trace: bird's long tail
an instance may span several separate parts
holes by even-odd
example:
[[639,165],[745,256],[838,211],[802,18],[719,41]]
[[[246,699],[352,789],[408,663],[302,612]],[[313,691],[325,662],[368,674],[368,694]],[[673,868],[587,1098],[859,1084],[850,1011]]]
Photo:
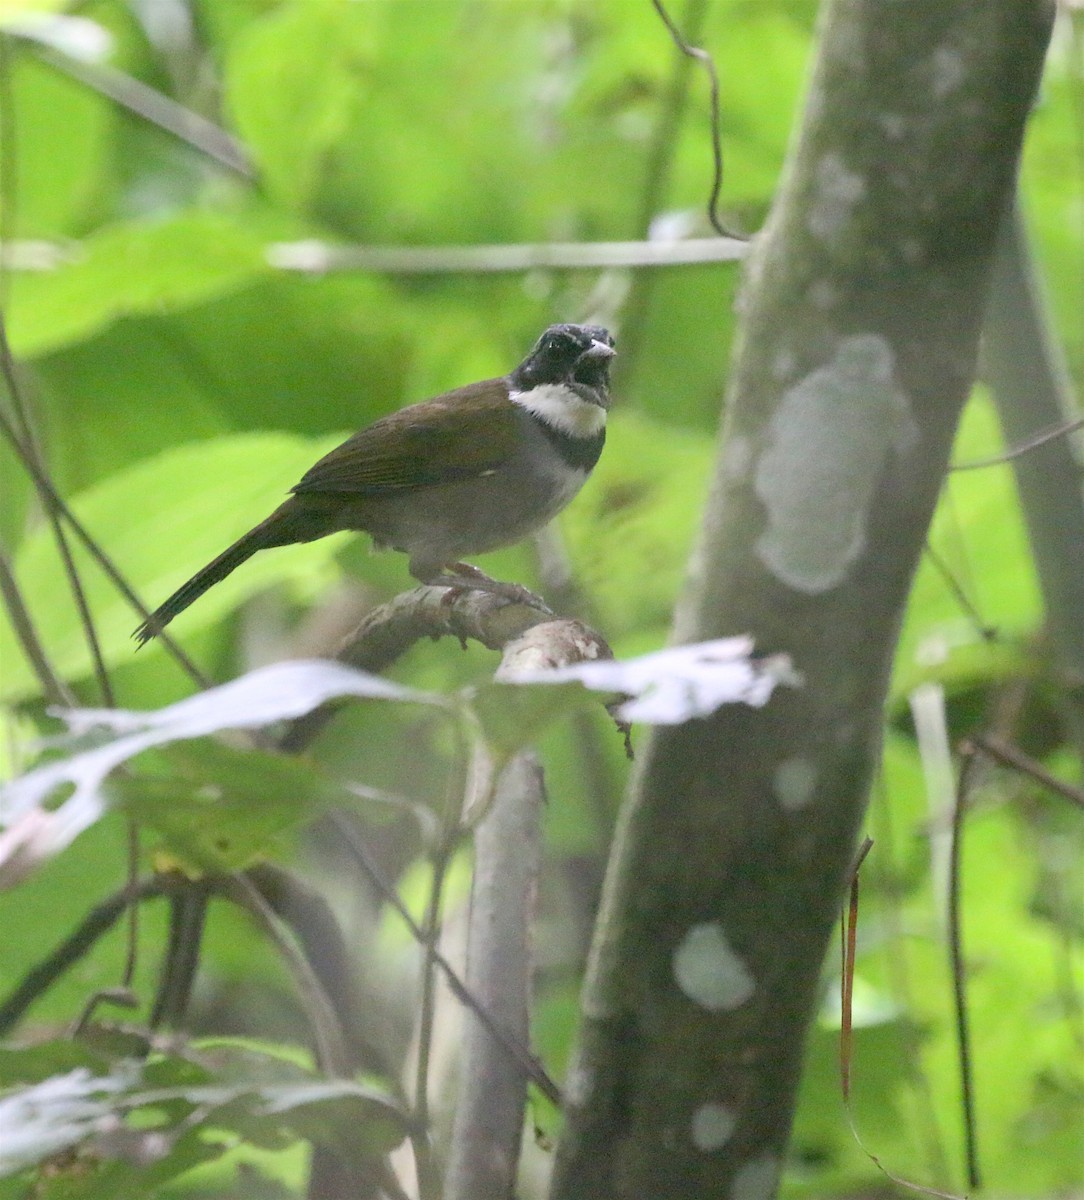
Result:
[[304,539],[293,536],[283,512],[285,505],[244,535],[181,586],[134,632],[133,636],[141,646],[159,634],[166,625],[213,586],[224,579],[259,550]]

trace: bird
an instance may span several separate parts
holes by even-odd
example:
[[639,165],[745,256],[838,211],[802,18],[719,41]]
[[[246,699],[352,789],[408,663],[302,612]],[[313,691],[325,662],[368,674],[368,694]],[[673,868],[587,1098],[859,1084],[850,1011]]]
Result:
[[132,635],[141,646],[157,635],[179,614],[258,551],[313,540],[344,530],[367,532],[376,549],[391,548],[409,555],[409,573],[422,584],[530,595],[523,588],[498,583],[461,559],[514,544],[547,523],[576,496],[600,457],[605,439],[615,341],[607,329],[596,325],[552,324],[542,333],[525,359],[510,374],[463,386],[382,417],[355,434],[315,463],[274,511],[179,587]]

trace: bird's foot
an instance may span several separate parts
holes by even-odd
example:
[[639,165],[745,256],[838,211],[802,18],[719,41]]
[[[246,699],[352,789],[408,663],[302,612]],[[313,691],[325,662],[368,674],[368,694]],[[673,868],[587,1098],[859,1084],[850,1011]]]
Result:
[[473,565],[462,562],[456,562],[449,565],[445,572],[427,581],[433,585],[449,588],[443,603],[451,604],[459,594],[471,591],[483,591],[506,599],[512,603],[523,604],[552,616],[552,610],[540,597],[522,585],[495,580]]

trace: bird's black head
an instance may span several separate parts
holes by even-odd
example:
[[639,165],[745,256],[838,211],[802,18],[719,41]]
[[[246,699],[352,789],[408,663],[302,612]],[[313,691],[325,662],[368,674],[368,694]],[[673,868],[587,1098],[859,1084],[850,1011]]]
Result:
[[609,407],[609,373],[610,363],[615,354],[613,337],[606,329],[596,326],[569,324],[556,324],[546,329],[527,357],[509,376],[513,387],[516,391],[528,391],[539,386],[565,384],[583,398],[604,408]]

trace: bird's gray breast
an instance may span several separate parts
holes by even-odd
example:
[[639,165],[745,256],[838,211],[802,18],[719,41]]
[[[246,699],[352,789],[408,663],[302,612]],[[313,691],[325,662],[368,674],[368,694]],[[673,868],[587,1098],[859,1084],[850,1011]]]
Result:
[[464,557],[514,544],[548,522],[574,498],[590,473],[588,467],[571,464],[555,439],[528,412],[516,412],[519,427],[514,450],[498,465],[476,476],[364,501],[362,518],[349,527],[367,529],[377,543],[407,552],[413,560],[443,565]]

